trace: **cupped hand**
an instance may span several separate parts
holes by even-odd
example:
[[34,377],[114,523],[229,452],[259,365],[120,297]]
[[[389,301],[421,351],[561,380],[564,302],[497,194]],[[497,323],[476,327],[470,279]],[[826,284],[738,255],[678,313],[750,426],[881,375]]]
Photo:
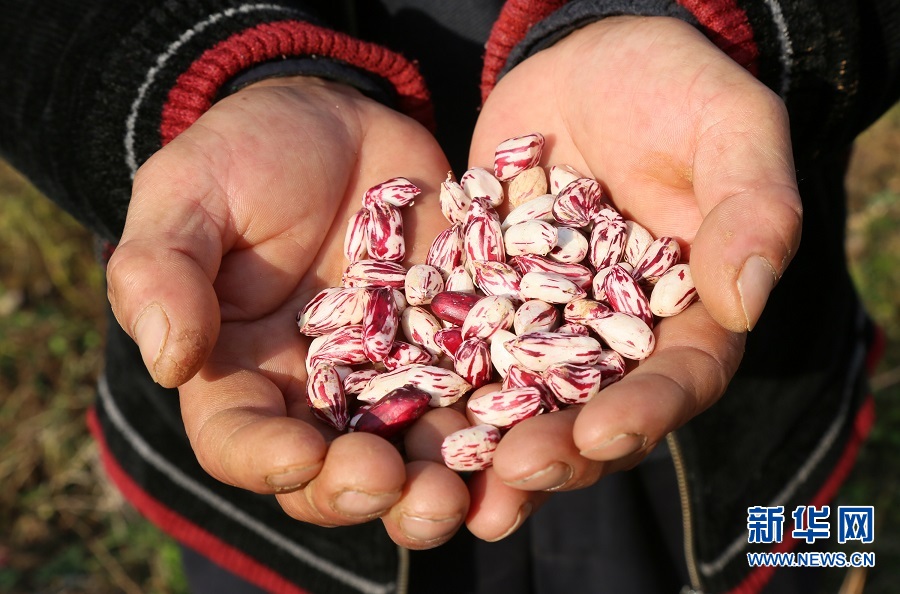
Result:
[[322,288],[339,285],[347,263],[342,250],[347,221],[360,207],[366,189],[394,176],[405,176],[424,190],[415,208],[404,209],[407,260],[422,263],[432,239],[446,224],[437,205],[437,187],[450,167],[430,133],[414,121],[343,86],[311,78],[294,77],[260,82],[222,100],[143,165],[137,174],[124,232],[108,267],[109,297],[118,320],[136,341],[149,371],[160,385],[179,388],[184,425],[200,464],[222,482],[261,493],[276,493],[283,508],[296,519],[327,526],[357,524],[380,516],[397,543],[413,548],[431,547],[449,538],[463,522],[469,499],[464,481],[445,467],[431,462],[406,463],[394,446],[370,433],[338,435],[311,416],[305,401],[307,343],[294,322],[298,311]]
[[[541,164],[570,164],[583,174],[600,180],[624,218],[638,221],[656,236],[675,236],[681,243],[702,301],[681,314],[656,325],[657,349],[622,381],[607,388],[584,407],[532,418],[512,429],[499,444],[491,477],[481,479],[489,486],[532,491],[579,488],[591,484],[606,473],[635,465],[665,436],[713,404],[722,394],[742,358],[745,333],[757,323],[769,294],[798,246],[802,211],[795,178],[786,110],[781,100],[689,25],[669,18],[614,17],[586,26],[516,66],[498,83],[486,101],[476,127],[469,160],[473,165],[490,166],[495,146],[506,138],[536,131],[547,137]],[[497,506],[494,513],[512,516],[518,509]],[[472,509],[495,505],[490,501],[474,498]],[[469,525],[478,534],[481,517]]]

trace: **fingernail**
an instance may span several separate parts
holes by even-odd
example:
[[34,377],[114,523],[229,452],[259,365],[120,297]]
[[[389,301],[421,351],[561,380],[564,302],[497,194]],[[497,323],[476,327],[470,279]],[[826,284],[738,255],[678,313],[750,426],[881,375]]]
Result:
[[298,489],[305,485],[311,479],[310,470],[313,466],[307,466],[298,468],[291,468],[282,472],[270,474],[266,478],[266,483],[278,493],[290,492]]
[[508,485],[517,488],[531,490],[550,490],[559,488],[569,481],[573,475],[573,468],[567,464],[560,462],[556,462],[522,479],[514,481],[504,481]]
[[368,518],[377,516],[384,512],[399,499],[400,494],[396,492],[390,493],[379,493],[375,494],[354,490],[346,490],[338,494],[331,502],[332,509],[338,514],[352,518]]
[[445,518],[427,518],[413,515],[401,514],[399,524],[402,531],[408,538],[425,543],[431,542],[445,538],[454,531],[457,525],[461,523],[461,516],[456,516]]
[[609,439],[595,447],[581,452],[583,456],[593,460],[602,461],[616,460],[630,455],[640,450],[646,445],[647,437],[641,434],[627,433],[623,433]]
[[533,507],[530,502],[526,502],[520,507],[515,521],[511,527],[508,530],[498,537],[494,539],[488,539],[487,542],[497,542],[504,539],[512,534],[519,529],[524,522],[531,514]]
[[746,320],[748,331],[753,329],[762,313],[764,307],[777,279],[777,273],[770,263],[762,257],[754,255],[748,258],[742,268],[737,283],[737,287]]
[[155,381],[157,381],[156,364],[164,348],[166,339],[170,328],[168,319],[166,315],[158,304],[152,304],[143,310],[136,322],[134,328],[134,335],[146,367]]

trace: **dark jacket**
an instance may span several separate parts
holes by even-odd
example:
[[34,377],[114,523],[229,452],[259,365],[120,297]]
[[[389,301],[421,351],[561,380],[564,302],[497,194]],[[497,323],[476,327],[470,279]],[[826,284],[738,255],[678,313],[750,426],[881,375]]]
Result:
[[[469,139],[482,98],[507,69],[580,25],[614,14],[672,15],[690,22],[785,99],[789,109],[805,217],[802,246],[748,340],[745,360],[722,401],[669,438],[682,498],[686,565],[692,588],[705,591],[756,591],[769,575],[747,567],[747,507],[758,505],[823,505],[833,497],[874,417],[864,375],[874,333],[855,293],[845,266],[843,171],[852,139],[896,101],[900,74],[900,3],[895,1],[789,0],[574,0],[462,0],[438,3],[409,0],[239,3],[233,0],[87,0],[83,2],[4,0],[0,30],[0,148],[4,157],[112,247],[121,232],[135,169],[218,98],[257,78],[294,72],[338,79],[431,125],[457,172],[464,171]],[[378,522],[350,528],[324,529],[289,520],[273,499],[219,484],[199,467],[183,431],[175,392],[162,390],[146,375],[138,349],[110,316],[106,368],[90,420],[111,477],[139,510],[174,536],[259,585],[281,592],[390,592],[404,589],[410,556],[393,545]],[[364,41],[378,59],[364,59],[347,44],[332,43],[339,32]]]

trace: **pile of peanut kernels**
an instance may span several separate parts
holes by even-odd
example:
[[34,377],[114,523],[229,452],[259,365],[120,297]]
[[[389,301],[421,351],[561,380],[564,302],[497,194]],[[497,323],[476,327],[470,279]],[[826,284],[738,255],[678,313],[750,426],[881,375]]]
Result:
[[[502,381],[502,389],[466,400],[467,413],[476,424],[447,436],[442,445],[443,460],[451,470],[468,471],[487,468],[503,432],[528,417],[584,403],[626,374],[626,361],[648,357],[656,344],[652,328],[656,318],[678,314],[697,298],[688,265],[680,262],[680,244],[672,237],[655,238],[637,222],[623,220],[598,182],[565,165],[539,166],[544,137],[535,133],[505,140],[497,147],[493,171],[471,167],[456,183],[449,174],[440,191],[440,209],[451,225],[434,239],[425,262],[406,269],[402,209],[412,203],[421,190],[404,177],[392,178],[366,191],[361,209],[350,219],[343,250],[349,262],[341,286],[322,290],[301,311],[296,319],[302,333],[313,338],[307,355],[307,400],[315,416],[340,431],[368,431],[393,440],[430,408],[451,405],[487,383]],[[507,198],[512,209],[502,223],[496,209]]]

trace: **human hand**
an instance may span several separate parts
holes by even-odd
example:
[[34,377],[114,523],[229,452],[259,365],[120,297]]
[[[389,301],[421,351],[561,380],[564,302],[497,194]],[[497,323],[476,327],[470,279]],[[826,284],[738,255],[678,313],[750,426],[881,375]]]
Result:
[[[679,238],[702,301],[656,325],[657,349],[631,373],[582,407],[532,418],[511,429],[497,448],[492,469],[476,479],[486,485],[484,491],[574,489],[591,484],[604,474],[635,465],[666,435],[712,405],[723,393],[742,357],[745,332],[756,324],[771,289],[798,248],[802,211],[796,184],[785,107],[777,97],[688,24],[665,18],[614,17],[589,25],[522,62],[501,79],[485,103],[473,137],[470,163],[489,166],[496,144],[507,138],[538,130],[546,137],[542,163],[567,164],[602,182],[622,215],[645,226],[655,235]],[[469,521],[469,529],[481,536],[487,505],[495,516],[514,517],[532,501],[521,496],[512,507],[476,496],[471,506],[483,512]]]
[[401,545],[417,549],[441,543],[461,526],[469,500],[464,481],[442,465],[422,461],[406,464],[395,447],[379,437],[363,433],[336,435],[311,415],[305,401],[305,358],[309,341],[298,332],[294,317],[313,295],[327,286],[339,286],[346,263],[342,249],[347,220],[359,208],[364,190],[393,176],[406,176],[425,191],[415,208],[404,209],[407,260],[423,263],[432,238],[446,225],[437,203],[437,187],[450,167],[430,133],[412,120],[338,84],[298,77],[260,82],[222,100],[143,165],[136,177],[125,230],[108,267],[109,297],[118,321],[139,344],[143,358],[154,379],[165,387],[178,386],[185,428],[200,464],[217,480],[259,493],[276,493],[281,506],[294,518],[320,525],[350,525],[381,516],[391,536]]

